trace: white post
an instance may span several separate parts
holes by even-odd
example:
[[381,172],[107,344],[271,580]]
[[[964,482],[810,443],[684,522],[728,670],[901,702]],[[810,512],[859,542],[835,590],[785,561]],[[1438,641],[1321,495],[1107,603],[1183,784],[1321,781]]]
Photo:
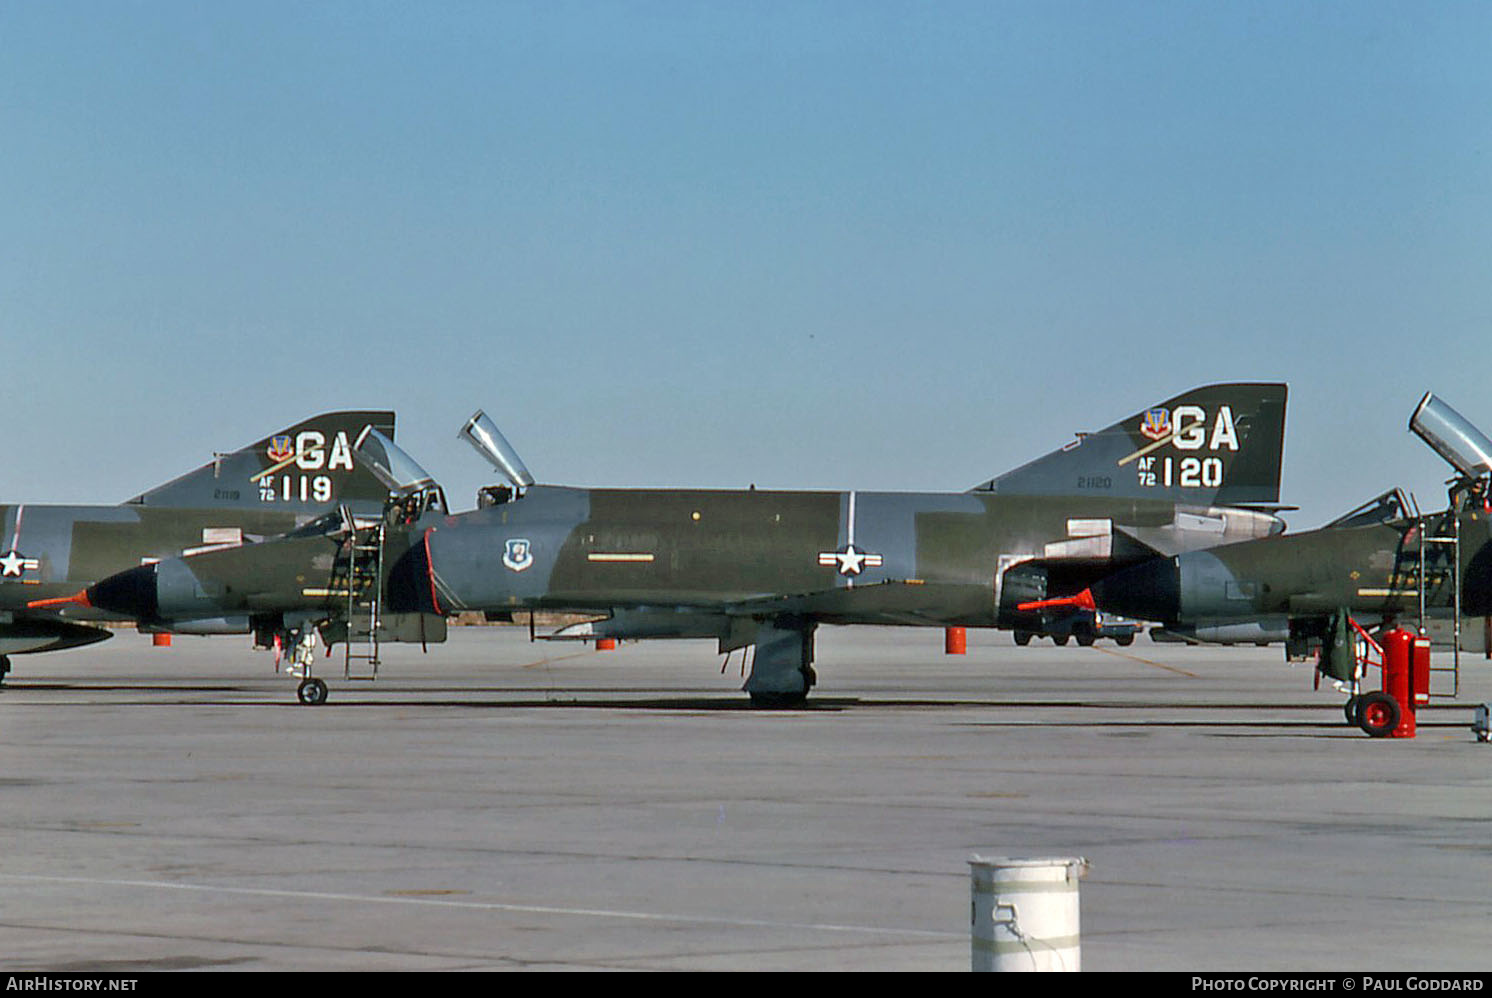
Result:
[[975,856],[970,860],[972,897],[971,924],[972,967],[974,971],[1077,971],[1081,970],[1078,879],[1088,872],[1088,860],[1081,858],[990,858]]

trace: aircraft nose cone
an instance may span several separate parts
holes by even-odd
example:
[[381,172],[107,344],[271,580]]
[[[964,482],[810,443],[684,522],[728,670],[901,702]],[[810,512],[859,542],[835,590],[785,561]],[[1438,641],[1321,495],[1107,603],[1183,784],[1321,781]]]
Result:
[[1176,558],[1155,558],[1104,578],[1091,587],[1097,603],[1102,611],[1143,620],[1173,622],[1180,617],[1180,594],[1179,571]]
[[139,620],[152,620],[158,617],[159,608],[156,564],[137,566],[104,579],[85,590],[92,606]]

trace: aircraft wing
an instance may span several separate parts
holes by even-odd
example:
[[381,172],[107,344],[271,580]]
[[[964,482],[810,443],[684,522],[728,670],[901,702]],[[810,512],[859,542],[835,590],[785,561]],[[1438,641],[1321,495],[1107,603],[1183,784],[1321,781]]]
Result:
[[913,625],[953,624],[964,617],[988,613],[991,595],[989,590],[978,587],[898,581],[888,581],[883,583],[846,588],[828,589],[806,594],[767,597],[735,603],[727,611],[728,615],[738,617],[805,616],[827,623],[847,621]]
[[748,644],[755,621],[801,617],[824,623],[853,622],[920,626],[957,624],[964,616],[975,617],[982,611],[988,614],[989,592],[975,587],[901,582],[888,582],[851,588],[834,588],[808,593],[740,599],[723,603],[692,600],[680,593],[674,602],[644,606],[596,607],[597,611],[609,613],[606,618],[567,626],[546,638],[585,640],[604,637],[623,639],[718,638],[724,650]]
[[[108,639],[112,634],[108,630],[66,620],[52,614],[32,614],[0,610],[0,656],[15,654],[45,652],[81,646]],[[0,678],[6,670],[0,668]]]

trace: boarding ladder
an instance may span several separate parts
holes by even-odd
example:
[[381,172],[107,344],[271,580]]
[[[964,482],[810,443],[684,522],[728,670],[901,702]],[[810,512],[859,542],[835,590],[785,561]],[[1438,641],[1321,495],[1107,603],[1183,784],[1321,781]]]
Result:
[[385,521],[381,518],[375,526],[356,528],[352,531],[348,544],[346,564],[346,632],[344,648],[344,678],[351,680],[376,680],[380,663],[379,646],[385,529]]
[[[1452,633],[1452,665],[1431,666],[1431,697],[1456,698],[1459,694],[1462,607],[1460,517],[1454,501],[1450,509],[1442,514],[1418,515],[1416,519],[1417,563],[1415,574],[1419,634],[1427,634],[1427,602],[1444,600],[1449,589]],[[1435,692],[1436,675],[1450,677],[1451,692]]]

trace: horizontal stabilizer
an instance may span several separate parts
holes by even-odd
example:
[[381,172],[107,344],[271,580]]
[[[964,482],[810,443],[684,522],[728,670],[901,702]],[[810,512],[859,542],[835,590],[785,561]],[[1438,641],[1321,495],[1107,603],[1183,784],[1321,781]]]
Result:
[[1054,496],[1090,496],[1126,499],[1160,499],[1199,505],[1277,505],[1283,452],[1287,386],[1281,383],[1239,383],[1202,386],[1152,406],[1102,430],[1079,435],[1075,442],[971,490],[1011,495]]

